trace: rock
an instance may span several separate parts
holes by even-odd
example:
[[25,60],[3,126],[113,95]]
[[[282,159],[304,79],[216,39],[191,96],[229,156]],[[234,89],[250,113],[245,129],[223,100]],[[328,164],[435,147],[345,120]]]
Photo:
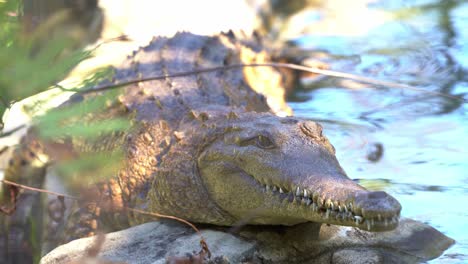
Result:
[[[107,234],[98,258],[117,262],[138,263],[165,263],[168,257],[182,257],[190,254],[194,255],[200,251],[200,237],[191,229],[178,223],[164,221],[148,223],[117,232]],[[231,263],[237,263],[241,261],[244,256],[251,256],[254,251],[254,243],[240,239],[228,233],[210,230],[202,230],[203,236],[210,247],[213,259],[226,259]],[[86,255],[86,250],[93,245],[94,237],[73,240],[70,243],[60,246],[41,259],[42,264],[79,262],[78,260]]]
[[[426,261],[440,256],[454,241],[433,228],[420,222],[403,218],[398,228],[391,232],[372,233],[349,227],[331,226],[309,223],[297,225],[292,227],[272,226],[247,226],[235,235],[231,233],[229,229],[217,227],[212,229],[203,229],[202,233],[211,251],[212,256],[207,263],[334,263],[338,264],[351,263],[414,263]],[[105,241],[97,257],[101,260],[132,263],[166,263],[167,258],[176,258],[194,256],[200,251],[200,237],[188,227],[178,223],[166,221],[159,221],[145,224],[117,232],[107,234]],[[86,255],[85,251],[93,245],[93,238],[83,238],[61,246],[57,248],[42,258],[40,264],[79,262],[80,258]]]
[[383,257],[379,254],[373,250],[365,249],[342,249],[344,250],[339,250],[333,253],[331,263],[340,264],[356,263],[371,264],[383,263]]

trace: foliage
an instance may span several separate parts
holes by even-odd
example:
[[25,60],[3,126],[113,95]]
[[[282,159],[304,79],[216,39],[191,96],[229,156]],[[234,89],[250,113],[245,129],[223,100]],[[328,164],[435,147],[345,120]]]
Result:
[[[14,103],[54,87],[64,88],[55,83],[65,78],[72,68],[84,60],[92,56],[92,51],[82,50],[83,45],[81,35],[72,33],[64,26],[63,19],[68,19],[67,22],[73,23],[73,17],[67,16],[70,12],[66,9],[57,11],[58,15],[52,14],[38,25],[33,31],[26,32],[23,19],[23,2],[19,0],[0,0],[0,115],[3,116],[4,112]],[[65,139],[91,146],[95,142],[108,135],[122,135],[123,130],[127,129],[130,125],[128,120],[124,118],[114,118],[105,114],[107,107],[115,100],[117,91],[109,91],[90,100],[85,100],[48,111],[41,116],[32,117],[35,128],[44,144],[52,146],[51,153],[60,155],[63,150],[71,152],[70,158],[65,159],[57,164],[57,170],[61,175],[66,187],[75,187],[102,180],[105,176],[114,176],[120,162],[123,153],[117,148],[110,148],[78,152],[63,148]],[[21,226],[24,233],[22,245],[28,245],[32,249],[39,249],[32,252],[24,252],[25,256],[31,254],[36,263],[40,258],[40,233],[43,232],[42,215],[36,215],[34,210],[26,209],[43,207],[39,198],[34,204],[21,204],[22,208],[16,208],[20,211],[27,212],[26,217],[32,221],[6,224],[9,220],[0,216],[0,223],[2,230],[8,230],[7,225],[14,225]],[[73,91],[78,91],[95,86],[104,79],[109,78],[112,72],[107,69],[100,69],[91,76],[83,76],[83,82],[75,87],[66,87]],[[0,205],[6,204],[5,195],[9,193],[4,185],[0,193]],[[24,108],[42,108],[42,101],[37,101],[33,104]],[[6,234],[1,231],[0,236],[2,240]],[[31,175],[20,175],[20,177],[28,177]],[[2,136],[9,134],[6,130]],[[79,32],[86,34],[85,29]],[[0,121],[1,128],[4,121]],[[44,186],[30,186],[39,188]],[[94,118],[96,112],[100,113]],[[5,179],[10,180],[6,174]]]
[[[48,150],[50,156],[57,156],[62,159],[56,166],[59,174],[70,189],[79,189],[87,185],[116,175],[117,171],[120,166],[123,154],[120,148],[126,132],[131,125],[129,119],[124,116],[119,116],[119,111],[112,107],[119,104],[114,102],[119,90],[113,90],[86,100],[50,111],[45,115],[38,118],[36,127],[43,141],[60,142],[64,139],[71,139],[73,146],[72,151],[65,146],[54,145],[54,149]],[[62,157],[73,155],[70,160]]]
[[91,56],[91,52],[82,50],[77,48],[76,38],[63,34],[53,34],[51,27],[60,27],[60,25],[50,25],[50,23],[44,23],[37,28],[34,32],[25,32],[22,26],[21,1],[15,0],[5,0],[0,2],[0,70],[2,73],[0,76],[0,97],[2,101],[0,108],[0,116],[13,103],[48,89],[51,85],[64,78],[68,72],[80,62]]
[[17,16],[15,15],[18,11],[20,7],[20,1],[8,1],[2,0],[0,3],[0,25],[2,25],[0,28],[0,42],[2,45],[7,47],[12,45],[13,40],[12,36],[18,31],[19,24],[17,22]]
[[[0,106],[0,115],[15,102],[53,87],[61,87],[54,84],[65,77],[70,70],[83,60],[91,57],[92,51],[81,50],[83,34],[87,34],[86,29],[81,28],[71,33],[69,29],[76,29],[79,25],[70,14],[73,13],[73,5],[68,8],[57,10],[51,14],[32,31],[26,33],[22,11],[22,1],[16,0],[0,1],[0,72],[0,97],[4,103]],[[68,137],[74,137],[82,141],[93,142],[103,135],[121,131],[129,127],[129,121],[123,118],[112,118],[82,122],[84,117],[89,116],[106,108],[107,104],[115,98],[115,94],[112,90],[104,96],[97,96],[95,100],[88,100],[55,110],[49,111],[43,116],[37,117],[33,120],[41,137],[45,140],[58,140]],[[108,166],[117,160],[116,155],[106,155],[102,153],[89,153],[89,155],[100,155],[104,158],[89,159],[84,153],[73,162],[67,161],[71,168],[63,169],[67,166],[61,166],[61,171],[68,172],[72,170],[78,171],[82,169],[88,171],[97,170],[100,164],[106,163]],[[95,86],[104,79],[109,77],[112,72],[107,69],[99,69],[92,75],[83,77],[83,82],[69,90],[77,91]],[[41,108],[42,101],[37,101],[32,105],[26,106],[26,108]],[[71,174],[65,172],[66,177]],[[74,23],[78,25],[69,26]]]

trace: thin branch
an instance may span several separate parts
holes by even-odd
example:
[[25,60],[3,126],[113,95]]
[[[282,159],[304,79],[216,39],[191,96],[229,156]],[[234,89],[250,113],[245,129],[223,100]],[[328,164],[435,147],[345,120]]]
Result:
[[188,225],[197,232],[200,233],[199,229],[193,225],[193,224],[183,219],[173,216],[160,214],[158,213],[153,213],[137,209],[127,207],[123,207],[123,209],[127,210],[141,214],[147,215],[155,217],[171,219],[179,221]]
[[202,249],[202,252],[206,252],[209,258],[211,257],[211,253],[205,240],[203,236],[197,227],[191,223],[183,219],[173,216],[156,213],[147,212],[145,211],[127,207],[124,207],[124,209],[135,212],[141,214],[162,218],[171,219],[181,222],[191,227],[200,237],[200,245]]
[[68,89],[57,83],[55,83],[53,87],[56,87],[57,88],[63,92],[68,92],[71,90],[69,89]]
[[250,67],[265,67],[284,68],[306,72],[347,79],[351,79],[357,81],[376,85],[411,90],[443,97],[453,100],[461,101],[465,103],[468,101],[463,98],[460,98],[456,96],[433,91],[431,91],[408,85],[394,82],[375,79],[358,75],[342,72],[330,70],[326,70],[313,67],[304,66],[296,64],[271,62],[271,63],[234,64],[230,65],[199,69],[191,71],[175,73],[158,76],[154,76],[116,83],[109,85],[104,85],[84,90],[71,89],[70,91],[75,91],[82,94],[92,93],[102,91],[109,90],[136,83],[157,80],[161,80],[167,78],[176,78],[195,74],[212,72],[237,68]]
[[8,185],[11,185],[19,188],[37,192],[44,193],[57,196],[63,196],[63,197],[75,200],[81,200],[77,197],[68,195],[55,192],[42,189],[38,188],[36,188],[24,185],[9,181],[9,180],[2,179],[0,182],[2,182]]

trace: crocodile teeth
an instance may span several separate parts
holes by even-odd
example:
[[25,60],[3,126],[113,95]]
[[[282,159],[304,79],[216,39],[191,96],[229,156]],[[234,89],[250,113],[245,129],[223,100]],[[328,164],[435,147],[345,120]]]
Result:
[[297,187],[296,190],[296,196],[299,196],[301,193],[301,191],[299,187]]
[[312,203],[311,208],[312,206],[312,209],[314,212],[317,211],[318,207],[316,204],[317,203]]
[[320,197],[318,197],[317,202],[318,206],[321,207],[323,206],[324,202],[322,198]]
[[[332,219],[340,222],[349,221],[355,222],[356,225],[370,231],[375,225],[377,223],[381,224],[387,227],[399,221],[399,215],[397,215],[386,217],[381,214],[377,214],[374,218],[366,218],[362,215],[365,213],[363,209],[355,206],[352,202],[344,203],[340,201],[334,201],[330,198],[324,197],[320,197],[319,193],[304,189],[298,186],[289,191],[275,185],[264,184],[264,188],[265,192],[270,192],[274,193],[287,194],[289,202],[299,205],[308,206],[314,212],[318,213],[324,219]],[[280,197],[285,197],[284,194]]]
[[312,192],[311,197],[315,202],[317,201],[318,197],[318,192]]
[[360,216],[354,216],[354,218],[356,222],[356,224],[360,224],[361,221],[362,223],[363,218]]

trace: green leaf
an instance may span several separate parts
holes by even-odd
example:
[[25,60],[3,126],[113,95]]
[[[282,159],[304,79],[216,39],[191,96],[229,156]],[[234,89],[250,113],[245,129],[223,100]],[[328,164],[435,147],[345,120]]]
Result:
[[74,123],[66,126],[60,127],[55,127],[48,125],[40,124],[40,136],[46,139],[52,139],[61,138],[65,136],[75,137],[82,138],[94,138],[102,134],[109,134],[115,132],[125,131],[129,128],[129,124],[128,120],[121,118],[114,118],[116,119],[107,120],[86,124]]
[[56,167],[58,174],[64,179],[71,189],[75,189],[75,187],[82,188],[90,184],[101,182],[110,177],[116,176],[117,172],[122,165],[123,155],[122,151],[116,151],[112,152],[107,152],[91,153],[84,155],[80,158],[67,161],[60,162]]

